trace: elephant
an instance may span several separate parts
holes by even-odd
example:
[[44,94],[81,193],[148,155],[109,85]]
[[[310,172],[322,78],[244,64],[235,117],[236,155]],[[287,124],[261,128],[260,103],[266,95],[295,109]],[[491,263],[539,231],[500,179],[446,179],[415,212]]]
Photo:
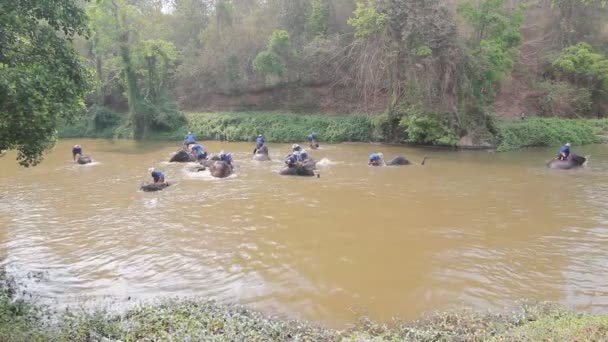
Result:
[[[206,168],[208,168],[212,176],[218,178],[225,178],[231,175],[233,171],[233,167],[224,161],[220,160],[219,156],[213,156],[212,158],[200,161],[200,164]],[[203,171],[201,170],[199,169],[198,171]]]
[[560,160],[556,158],[553,159],[547,163],[547,167],[553,169],[560,169],[564,170],[566,169],[570,169],[582,166],[586,163],[587,159],[584,157],[571,153],[565,160]]
[[170,162],[178,162],[183,163],[188,162],[192,162],[196,161],[196,159],[194,155],[185,149],[183,149],[179,151],[170,159]]
[[78,158],[76,160],[78,164],[83,165],[88,164],[92,162],[92,158],[90,156],[82,155],[79,154],[75,156]]
[[263,145],[260,149],[256,148],[254,151],[253,160],[260,161],[269,161],[270,159],[268,149],[266,145]]
[[167,182],[162,182],[164,183],[144,183],[141,187],[140,189],[145,192],[151,192],[160,191],[171,185]]
[[[410,165],[412,164],[409,160],[402,156],[398,156],[394,158],[385,163],[386,166],[399,166]],[[425,165],[425,164],[427,157],[425,156],[422,161],[420,165]]]
[[[304,160],[306,161],[296,163],[296,165],[292,167],[287,166],[280,171],[279,174],[282,175],[306,176],[315,176],[316,162],[311,159]],[[319,177],[318,173],[316,177]]]

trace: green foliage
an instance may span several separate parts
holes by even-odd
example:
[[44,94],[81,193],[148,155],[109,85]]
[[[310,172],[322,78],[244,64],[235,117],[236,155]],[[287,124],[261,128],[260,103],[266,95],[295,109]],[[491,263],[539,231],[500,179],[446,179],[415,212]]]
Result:
[[458,6],[458,13],[465,19],[472,29],[473,35],[469,40],[469,67],[467,71],[472,85],[472,95],[476,102],[475,106],[479,107],[492,103],[495,95],[497,83],[511,73],[517,53],[517,48],[523,40],[520,30],[524,17],[525,7],[521,4],[509,11],[505,5],[505,0],[484,0],[478,3],[465,2]]
[[99,130],[103,130],[109,128],[115,127],[120,124],[121,120],[121,116],[117,113],[108,108],[94,106],[88,111],[93,113],[93,118],[95,129]]
[[286,57],[289,53],[290,46],[289,33],[283,30],[275,30],[268,39],[268,41],[266,49],[258,54],[253,62],[254,69],[261,74],[265,76],[275,76],[279,78],[282,78],[286,71],[285,64],[281,61],[281,57]]
[[170,131],[182,127],[187,121],[185,116],[179,109],[175,103],[169,100],[161,98],[155,103],[145,99],[141,101],[141,110],[146,113],[147,116],[151,118],[151,128],[158,131]]
[[608,58],[602,54],[594,52],[592,47],[586,43],[580,43],[576,45],[564,48],[561,54],[552,64],[561,74],[573,82],[578,85],[586,85],[595,89],[604,92],[608,92]]
[[64,0],[59,6],[55,1],[41,0],[36,2],[26,1],[4,1],[0,5],[0,150],[18,149],[18,162],[25,166],[35,165],[41,161],[43,152],[54,145],[59,120],[73,120],[84,106],[84,97],[90,87],[89,74],[73,47],[72,41],[75,35],[87,35],[86,16],[75,0]]
[[280,56],[289,53],[290,44],[289,33],[284,30],[275,30],[268,39],[267,50],[272,52]]
[[379,13],[373,5],[360,2],[357,2],[357,6],[354,12],[354,17],[348,19],[348,24],[354,28],[356,38],[367,38],[379,33],[384,29],[386,21],[386,15]]
[[[264,134],[268,142],[293,142],[302,141],[313,131],[319,135],[320,141],[334,142],[355,141],[369,141],[371,137],[371,122],[367,116],[339,116],[301,115],[274,113],[251,112],[253,113],[219,113],[189,114],[187,129],[204,139],[235,141],[253,141],[258,134]],[[175,132],[175,138],[183,136],[183,130]]]
[[285,72],[285,67],[280,61],[276,54],[268,50],[264,50],[257,55],[253,63],[254,69],[261,74],[265,76],[270,75],[274,75],[280,78],[282,78]]
[[546,94],[542,97],[542,102],[534,105],[541,110],[538,114],[544,116],[569,117],[571,118],[582,117],[590,113],[593,106],[592,92],[587,88],[580,88],[566,82],[561,82],[547,81],[539,84],[537,88]]
[[320,36],[324,36],[328,33],[329,17],[329,4],[328,0],[311,0],[311,8],[310,13],[307,19],[307,30],[309,34],[312,38]]
[[424,45],[419,45],[415,50],[415,55],[420,57],[424,57],[429,56],[432,54],[432,50],[428,46]]
[[401,119],[400,124],[407,134],[407,140],[414,143],[435,145],[454,146],[459,142],[458,137],[454,134],[454,130],[450,126],[449,115],[446,113],[426,112],[419,109],[414,109]]
[[601,134],[605,134],[606,124],[606,120],[571,120],[552,118],[540,119],[542,118],[533,118],[522,121],[500,121],[498,125],[499,132],[498,136],[499,140],[498,151],[506,151],[513,150],[525,147],[548,146],[558,146],[567,142],[571,142],[574,146],[601,142]]

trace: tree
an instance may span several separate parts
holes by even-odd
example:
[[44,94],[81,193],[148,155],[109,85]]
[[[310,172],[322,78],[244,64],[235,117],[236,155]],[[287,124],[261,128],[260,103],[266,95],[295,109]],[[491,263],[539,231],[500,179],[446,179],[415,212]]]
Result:
[[0,150],[17,149],[19,163],[24,166],[36,165],[40,162],[44,151],[54,146],[58,124],[61,119],[72,120],[84,107],[84,97],[89,88],[88,73],[75,50],[72,41],[76,35],[87,35],[87,17],[75,0],[52,1],[48,0],[29,1],[25,0],[15,0],[0,2]]

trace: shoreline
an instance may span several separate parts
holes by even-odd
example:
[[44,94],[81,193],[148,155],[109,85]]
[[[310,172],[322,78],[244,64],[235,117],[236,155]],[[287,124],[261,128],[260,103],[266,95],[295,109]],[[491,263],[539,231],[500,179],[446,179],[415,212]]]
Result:
[[[143,141],[182,141],[185,134],[191,130],[200,141],[254,142],[258,134],[264,134],[268,143],[301,143],[306,141],[306,136],[313,132],[318,134],[320,143],[342,143],[355,142],[385,144],[392,146],[420,147],[450,150],[494,150],[498,152],[510,151],[528,147],[557,147],[569,141],[576,146],[608,142],[608,119],[568,119],[532,117],[523,121],[519,120],[498,120],[496,137],[488,138],[494,142],[474,141],[463,136],[460,144],[449,146],[437,144],[423,144],[405,140],[399,141],[386,141],[378,136],[371,116],[359,115],[333,116],[327,115],[266,112],[227,112],[225,113],[186,113],[188,123],[181,128],[171,131],[150,133]],[[117,138],[132,139],[124,122],[117,126],[97,128],[91,118],[85,118],[74,125],[62,127],[59,131],[59,138],[96,138],[113,139]]]
[[84,306],[58,309],[30,300],[15,299],[4,287],[0,292],[0,340],[19,341],[128,341],[151,340],[286,341],[462,341],[527,341],[550,340],[608,340],[608,314],[592,314],[577,312],[549,302],[521,302],[508,309],[498,312],[464,309],[433,312],[422,316],[418,320],[404,321],[396,318],[387,322],[375,321],[363,316],[342,329],[335,329],[318,322],[290,319],[284,316],[263,314],[240,304],[224,303],[204,298],[158,298],[151,301],[130,303],[126,309],[109,310],[102,306],[85,308]]

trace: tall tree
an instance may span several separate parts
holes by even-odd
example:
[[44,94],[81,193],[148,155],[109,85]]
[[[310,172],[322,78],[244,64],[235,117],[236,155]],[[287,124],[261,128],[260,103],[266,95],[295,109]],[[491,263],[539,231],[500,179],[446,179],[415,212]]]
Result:
[[54,145],[58,124],[61,119],[72,120],[84,107],[84,97],[89,87],[87,72],[71,42],[76,35],[87,35],[87,17],[75,0],[40,0],[36,1],[20,0],[0,1],[0,150],[18,149],[18,160],[20,164],[26,166],[38,164],[42,158],[43,152]]

